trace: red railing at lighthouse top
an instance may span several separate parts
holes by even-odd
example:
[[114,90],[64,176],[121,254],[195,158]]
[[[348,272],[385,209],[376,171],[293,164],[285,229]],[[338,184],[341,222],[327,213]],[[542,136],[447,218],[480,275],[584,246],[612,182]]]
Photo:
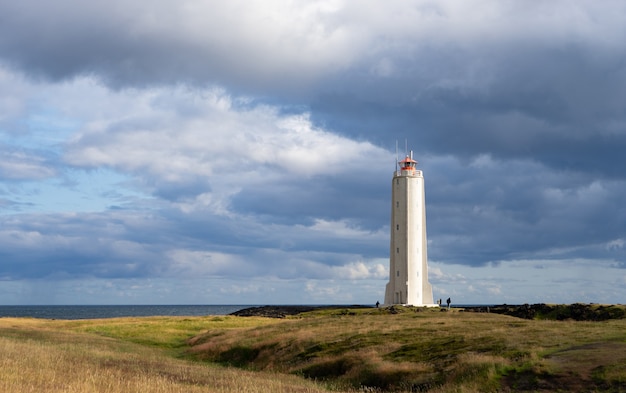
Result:
[[398,162],[400,169],[396,171],[396,175],[402,175],[404,171],[407,175],[406,171],[408,171],[410,175],[417,176],[422,176],[422,171],[416,169],[417,164],[416,160],[412,159],[412,153],[411,156],[407,155],[404,159]]

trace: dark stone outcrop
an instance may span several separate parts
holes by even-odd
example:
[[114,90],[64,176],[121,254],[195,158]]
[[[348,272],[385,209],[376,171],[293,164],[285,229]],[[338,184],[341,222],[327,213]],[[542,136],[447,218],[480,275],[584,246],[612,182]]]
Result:
[[266,305],[268,306],[251,307],[236,311],[229,315],[242,316],[255,316],[277,318],[283,318],[289,315],[296,315],[301,313],[319,310],[349,309],[360,308],[372,308],[372,306],[354,305],[347,306],[343,305],[310,306],[302,305],[282,305],[272,306]]
[[626,318],[626,312],[624,306],[610,305],[586,304],[577,303],[568,305],[549,305],[541,303],[540,304],[508,305],[502,305],[474,307],[467,307],[462,310],[466,312],[487,312],[507,315],[525,319],[569,320],[582,321],[602,321],[612,319],[619,319]]
[[[526,319],[564,320],[587,321],[600,321],[626,318],[626,307],[619,305],[584,304],[578,303],[567,305],[550,305],[542,303],[538,304],[511,305],[475,306],[459,308],[461,312],[484,312],[500,314]],[[361,308],[373,308],[373,306],[353,305],[331,305],[319,306],[297,305],[280,305],[272,306],[263,306],[246,308],[232,313],[229,315],[244,316],[255,316],[277,318],[284,318],[288,316],[318,310],[342,310],[349,315],[350,309]],[[389,307],[381,307],[380,312],[386,311],[392,315],[403,310],[394,306]],[[440,311],[448,311],[445,307]],[[417,307],[414,311],[421,311]]]

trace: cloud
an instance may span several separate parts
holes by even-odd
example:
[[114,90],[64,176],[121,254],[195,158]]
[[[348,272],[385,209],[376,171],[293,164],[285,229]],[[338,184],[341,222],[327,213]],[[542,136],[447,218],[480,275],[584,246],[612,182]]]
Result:
[[575,172],[556,171],[537,162],[522,160],[511,161],[497,160],[489,156],[480,156],[474,160],[467,162],[449,157],[441,158],[429,157],[430,171],[426,171],[427,199],[430,238],[429,251],[433,259],[475,265],[515,259],[526,256],[548,257],[571,255],[574,248],[579,252],[584,249],[600,257],[622,258],[621,251],[614,249],[608,251],[603,245],[620,232],[622,213],[618,196],[626,185],[625,181],[603,180]]
[[[207,87],[220,85],[239,95],[268,96],[286,106],[310,105],[312,123],[352,137],[365,138],[379,144],[410,135],[419,140],[425,152],[466,156],[490,154],[500,158],[534,158],[560,170],[574,169],[603,176],[621,177],[618,166],[606,162],[620,162],[626,140],[623,132],[624,114],[619,103],[624,100],[625,51],[622,45],[624,5],[615,1],[601,8],[582,2],[558,2],[529,6],[522,3],[483,2],[481,7],[449,1],[435,3],[394,1],[380,4],[374,1],[356,4],[320,0],[303,5],[287,1],[210,4],[198,1],[182,4],[136,1],[131,4],[116,2],[79,2],[65,0],[57,10],[44,12],[31,1],[3,4],[3,15],[12,15],[4,24],[0,52],[6,63],[31,75],[44,75],[55,80],[92,75],[109,86],[121,88],[181,84]],[[600,151],[612,160],[592,159]]]
[[[220,90],[176,88],[135,92],[136,98],[132,104],[126,98],[128,92],[103,94],[103,101],[111,106],[104,111],[106,118],[94,118],[77,132],[66,146],[64,161],[74,167],[89,169],[105,167],[132,176],[136,189],[174,203],[181,209],[188,212],[205,209],[221,214],[251,213],[276,220],[280,217],[302,223],[317,217],[337,220],[348,215],[350,219],[374,230],[380,223],[366,223],[370,218],[362,212],[369,207],[363,201],[385,191],[375,181],[384,179],[389,173],[382,170],[381,162],[393,159],[389,152],[366,142],[356,142],[333,134],[312,125],[307,114],[281,114],[276,107],[250,103],[244,98],[231,97]],[[370,183],[363,183],[361,173],[369,172]],[[313,185],[317,192],[309,191]]]
[[355,262],[349,264],[333,268],[333,272],[332,277],[340,279],[358,279],[375,278],[380,279],[389,277],[386,268],[381,263],[373,266],[369,266],[362,262]]
[[[139,217],[91,214],[58,214],[54,215],[35,215],[1,216],[2,228],[0,235],[1,253],[3,262],[0,268],[0,276],[10,279],[57,277],[135,277],[159,273],[163,260],[159,258],[160,248],[154,241],[148,242],[139,234],[132,234],[132,230],[137,230],[143,225],[143,235],[150,237],[147,229],[153,222],[137,220]],[[158,230],[154,225],[150,230]]]
[[[569,260],[596,263],[605,287],[614,268],[624,268],[625,212],[621,198],[626,189],[624,150],[626,146],[624,15],[626,8],[622,2],[557,1],[548,3],[484,1],[473,3],[390,0],[353,3],[335,0],[207,3],[202,1],[91,1],[62,0],[44,6],[31,0],[0,3],[0,88],[6,93],[0,99],[0,276],[10,280],[82,280],[123,280],[165,280],[170,277],[230,280],[225,290],[284,300],[283,291],[314,285],[321,301],[335,295],[349,302],[345,283],[363,298],[383,287],[388,249],[389,182],[393,169],[395,140],[407,141],[425,174],[430,257],[442,265],[430,271],[443,292],[473,287],[476,298],[527,296],[520,283],[517,296],[493,280],[480,281],[475,274],[449,273],[444,267],[471,266],[483,271],[509,272],[519,264],[544,265],[543,273],[559,274],[550,264]],[[150,284],[136,282],[119,286],[119,293],[149,292]],[[272,281],[274,293],[257,283],[240,284],[258,277]],[[616,295],[596,289],[595,297]],[[161,292],[176,285],[162,281]]]
[[[54,9],[45,11],[35,2],[28,1],[18,4],[3,3],[2,14],[13,16],[3,21],[3,34],[11,31],[12,37],[0,40],[0,50],[9,61],[32,73],[55,79],[66,79],[82,74],[101,74],[112,85],[143,84],[186,81],[193,82],[211,82],[223,80],[236,84],[243,82],[264,87],[279,82],[281,75],[288,78],[288,82],[300,81],[299,86],[307,86],[324,67],[343,68],[349,62],[350,54],[356,52],[350,34],[344,30],[335,16],[341,7],[327,2],[316,2],[305,5],[297,4],[290,1],[258,2],[232,2],[221,4],[194,1],[182,3],[136,1],[131,4],[122,1],[82,3],[70,0],[57,2]],[[22,42],[31,42],[30,48],[21,47]],[[253,74],[249,73],[252,63],[255,69]],[[24,29],[26,24],[37,28]]]
[[[80,264],[57,269],[72,274],[93,274],[97,277],[174,274],[189,275],[198,274],[225,276],[245,271],[249,275],[274,275],[278,277],[325,277],[364,278],[385,277],[378,267],[360,265],[359,259],[383,258],[387,255],[388,187],[393,153],[367,142],[355,141],[313,125],[308,112],[284,113],[274,106],[226,93],[223,89],[183,87],[112,91],[88,78],[79,78],[62,86],[50,85],[64,97],[57,101],[59,124],[71,124],[76,130],[63,146],[48,176],[71,170],[95,171],[108,170],[127,176],[116,192],[137,193],[118,210],[74,216],[85,227],[81,236],[63,235],[63,223],[68,216],[33,219],[43,226],[39,232],[23,227],[25,219],[13,228],[19,236],[39,235],[42,254],[33,253],[33,264],[55,243],[61,244],[55,258]],[[420,156],[426,177],[430,244],[429,251],[434,260],[477,266],[529,257],[555,258],[578,254],[620,260],[624,249],[605,246],[621,234],[620,196],[625,185],[621,180],[596,178],[578,171],[559,171],[537,160],[504,160],[488,153],[468,158],[430,154]],[[134,224],[147,228],[141,209],[160,209],[152,213],[158,225],[137,241],[127,239]],[[82,106],[80,92],[88,90],[101,101],[99,108]],[[122,231],[111,235],[95,232],[89,222],[95,218],[104,228],[121,226]],[[92,238],[108,240],[96,244],[91,252],[84,247]],[[283,271],[275,261],[290,261],[292,268]],[[161,229],[175,240],[163,242]],[[80,124],[64,118],[86,119]],[[8,248],[18,254],[17,243]],[[99,267],[110,262],[118,267]],[[44,106],[53,104],[42,97]],[[51,274],[53,267],[39,274]],[[101,175],[92,171],[94,181]],[[217,260],[231,261],[215,265]]]
[[0,179],[7,180],[41,180],[58,176],[52,163],[53,159],[45,158],[40,152],[24,150],[16,150],[12,148],[4,148],[0,144],[0,153],[3,158],[0,164]]
[[[568,258],[569,259],[539,259],[510,261],[505,267],[493,265],[482,268],[475,268],[462,265],[431,263],[430,269],[441,269],[445,278],[438,276],[431,278],[436,296],[445,298],[450,296],[454,304],[519,304],[520,298],[529,303],[581,303],[597,302],[616,303],[623,295],[620,270],[612,265],[610,261],[596,259],[592,260]],[[596,285],[597,282],[604,282],[604,285]]]

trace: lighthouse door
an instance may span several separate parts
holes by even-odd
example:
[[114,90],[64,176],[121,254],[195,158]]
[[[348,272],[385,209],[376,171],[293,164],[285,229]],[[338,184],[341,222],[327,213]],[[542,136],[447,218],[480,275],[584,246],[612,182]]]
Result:
[[401,291],[399,292],[395,292],[395,304],[402,304],[402,293]]

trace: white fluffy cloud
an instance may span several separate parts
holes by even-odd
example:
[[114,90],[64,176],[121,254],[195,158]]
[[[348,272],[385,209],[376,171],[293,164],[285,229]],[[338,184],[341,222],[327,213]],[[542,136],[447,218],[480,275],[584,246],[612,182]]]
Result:
[[[75,167],[90,168],[106,167],[133,177],[137,186],[147,192],[178,201],[188,212],[195,204],[223,211],[229,205],[228,198],[246,187],[260,189],[314,177],[360,174],[368,166],[379,169],[381,163],[390,158],[389,153],[367,142],[358,142],[331,133],[312,125],[307,113],[281,114],[277,107],[256,104],[246,99],[233,97],[219,89],[160,88],[132,92],[133,100],[128,99],[129,91],[109,92],[98,86],[91,86],[101,98],[102,110],[91,114],[89,122],[85,122],[66,145],[65,162]],[[76,85],[90,84],[90,80],[77,80]]]

